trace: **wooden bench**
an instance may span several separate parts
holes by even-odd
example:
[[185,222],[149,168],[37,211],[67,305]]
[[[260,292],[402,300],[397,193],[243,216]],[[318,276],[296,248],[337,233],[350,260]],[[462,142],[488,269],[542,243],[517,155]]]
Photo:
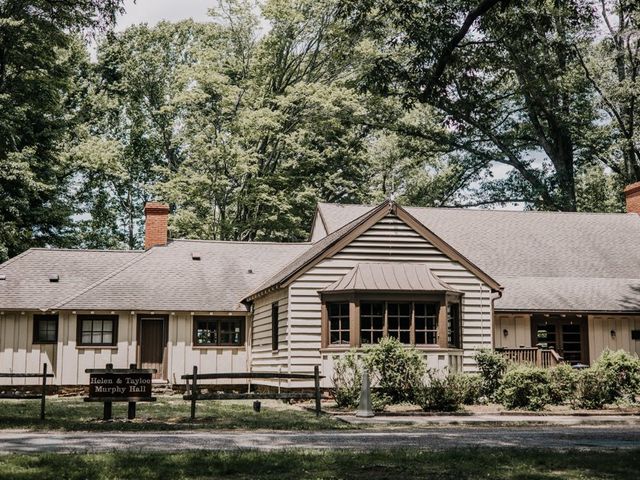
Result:
[[[236,373],[198,373],[198,368],[194,365],[192,374],[184,375],[180,378],[192,382],[186,387],[189,392],[184,395],[182,399],[191,401],[191,419],[195,419],[196,401],[202,400],[250,399],[254,400],[269,399],[280,399],[284,400],[295,399],[315,399],[315,411],[317,416],[321,414],[321,398],[320,379],[325,377],[319,376],[319,366],[314,366],[314,374],[289,373],[246,372]],[[198,380],[218,380],[221,379],[245,379],[250,380],[257,379],[314,380],[314,393],[293,391],[283,392],[279,390],[275,392],[222,393],[200,393],[199,388],[203,386],[198,384]]]
[[42,378],[41,387],[41,392],[37,394],[27,394],[16,391],[8,393],[0,393],[0,399],[16,399],[20,400],[29,399],[40,399],[41,403],[40,412],[40,419],[45,420],[46,390],[46,384],[47,378],[51,378],[55,376],[51,373],[47,373],[48,365],[44,362],[42,373],[0,373],[0,378]]

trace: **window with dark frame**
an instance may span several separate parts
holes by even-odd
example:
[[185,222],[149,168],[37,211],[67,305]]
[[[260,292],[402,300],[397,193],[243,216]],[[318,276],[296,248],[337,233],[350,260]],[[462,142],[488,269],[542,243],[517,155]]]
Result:
[[272,350],[278,350],[279,346],[279,309],[278,302],[272,303],[271,314],[272,338]]
[[381,302],[364,302],[360,304],[360,336],[361,344],[377,344],[379,340],[383,337],[384,333],[385,315],[384,317],[385,303]]
[[360,302],[360,338],[361,344],[376,344],[385,335],[398,339],[402,344],[412,344],[412,336],[414,345],[438,345],[438,303],[410,302]]
[[202,316],[194,316],[194,345],[199,346],[241,346],[244,342],[244,325],[245,321],[244,317],[224,317]]
[[328,303],[327,305],[329,326],[329,343],[332,345],[350,345],[350,314],[349,303],[343,302]]
[[80,315],[78,318],[79,333],[78,331],[79,345],[84,346],[116,346],[118,317],[117,315]]
[[57,343],[58,323],[58,315],[52,314],[37,314],[33,316],[33,343],[38,344]]
[[451,303],[447,306],[448,346],[456,348],[462,348],[462,334],[460,310],[460,303]]
[[432,303],[416,303],[414,304],[415,326],[415,344],[433,345],[438,343],[438,304]]
[[402,343],[409,344],[411,343],[411,303],[407,302],[399,303],[395,303],[387,302],[387,310],[388,336],[395,338]]

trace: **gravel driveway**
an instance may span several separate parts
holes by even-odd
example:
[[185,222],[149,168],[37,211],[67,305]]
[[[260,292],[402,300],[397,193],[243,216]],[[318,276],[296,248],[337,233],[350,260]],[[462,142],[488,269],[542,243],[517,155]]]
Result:
[[54,432],[39,432],[8,430],[0,431],[0,453],[71,452],[94,452],[120,450],[137,451],[224,450],[247,449],[270,450],[299,448],[308,449],[352,449],[361,450],[411,447],[430,450],[437,450],[461,447],[506,447],[564,449],[575,448],[587,450],[591,449],[640,448],[640,429],[636,426],[584,427],[507,427],[493,428],[471,427],[444,427],[385,431],[334,431],[312,432],[267,431],[156,432],[142,433]]

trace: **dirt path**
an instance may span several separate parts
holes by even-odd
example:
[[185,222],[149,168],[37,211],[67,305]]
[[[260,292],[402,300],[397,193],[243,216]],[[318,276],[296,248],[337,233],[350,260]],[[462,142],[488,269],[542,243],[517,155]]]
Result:
[[562,449],[576,448],[588,450],[593,449],[640,448],[640,429],[636,426],[609,426],[596,427],[509,427],[493,428],[471,427],[440,427],[436,428],[384,431],[325,431],[321,432],[243,431],[115,433],[81,432],[37,432],[8,430],[0,431],[0,453],[71,452],[100,452],[117,450],[138,451],[225,450],[244,449],[254,449],[265,450],[301,448],[306,449],[349,449],[364,450],[380,448],[404,448],[409,447],[432,450],[437,450],[462,447],[506,447]]

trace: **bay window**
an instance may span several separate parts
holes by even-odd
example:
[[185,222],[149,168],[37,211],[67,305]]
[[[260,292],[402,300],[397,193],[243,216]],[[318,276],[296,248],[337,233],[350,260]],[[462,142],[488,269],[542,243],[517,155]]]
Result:
[[388,300],[382,300],[371,294],[349,295],[349,297],[336,295],[323,297],[323,347],[333,347],[337,348],[358,347],[377,344],[383,337],[394,337],[402,344],[438,348],[462,348],[461,333],[460,295],[387,295]]

